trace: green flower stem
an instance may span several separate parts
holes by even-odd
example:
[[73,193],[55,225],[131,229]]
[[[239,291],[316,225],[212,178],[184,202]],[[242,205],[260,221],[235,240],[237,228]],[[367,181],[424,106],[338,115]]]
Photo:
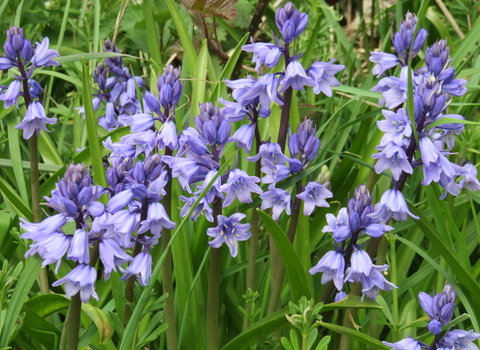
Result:
[[[256,257],[258,249],[258,239],[259,217],[257,210],[254,208],[252,209],[251,228],[251,235],[249,242],[249,251],[247,271],[246,284],[246,290],[250,288],[255,291],[255,279],[256,261]],[[247,301],[244,308],[246,312],[246,314],[244,318],[243,327],[244,330],[250,326],[250,321],[247,316],[252,311],[251,306]],[[258,155],[261,142],[261,138],[257,123],[255,131],[256,153]],[[255,165],[255,176],[260,178],[261,174],[261,162],[257,161]]]
[[78,348],[79,334],[80,323],[81,307],[80,293],[75,294],[77,295],[72,296],[69,307],[67,313],[60,341],[60,350],[70,350]]
[[[169,249],[162,269],[162,277],[163,293],[168,295],[164,309],[165,315],[165,320],[168,325],[166,332],[167,342],[167,350],[177,350],[178,347],[174,303],[173,276],[172,278],[172,253]],[[166,212],[169,218],[171,215],[172,187],[172,183],[170,180],[165,187],[166,194],[162,200]],[[171,230],[164,228],[162,232],[161,242],[162,246],[162,251],[166,250],[167,246],[171,239]],[[167,148],[166,155],[171,155],[171,151]]]
[[[273,238],[270,236],[269,240],[270,252],[270,264],[271,286],[271,296],[268,308],[268,312],[269,316],[273,312],[277,311],[280,305],[280,299],[281,289],[283,282],[283,277],[285,273],[285,268],[282,261],[277,247]],[[293,90],[290,86],[284,93],[284,104],[282,108],[278,139],[278,143],[283,153],[285,153],[285,148],[289,125],[291,103]],[[287,67],[291,60],[288,46],[286,46],[284,54],[285,56],[285,67]]]
[[[219,305],[220,266],[221,258],[221,248],[216,249],[211,247],[210,262],[208,285],[207,312],[207,350],[219,350],[219,329],[218,325]],[[215,220],[213,226],[218,226],[218,215],[221,215],[222,211],[222,205],[221,201],[217,199],[217,200],[214,204],[214,216]]]

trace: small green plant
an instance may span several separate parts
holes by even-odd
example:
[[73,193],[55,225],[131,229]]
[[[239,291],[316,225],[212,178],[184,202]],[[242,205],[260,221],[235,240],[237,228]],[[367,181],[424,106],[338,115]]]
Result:
[[[290,339],[283,337],[281,339],[281,343],[286,350],[308,350],[312,349],[319,350],[326,350],[330,341],[330,336],[323,337],[318,342],[319,333],[317,329],[318,326],[318,322],[322,320],[322,317],[319,313],[323,307],[323,303],[314,304],[314,300],[313,299],[309,301],[304,295],[299,301],[299,305],[297,305],[290,301],[289,305],[291,316],[285,315],[288,320],[296,329],[292,329],[290,332]],[[298,336],[298,330],[302,336],[300,340]]]

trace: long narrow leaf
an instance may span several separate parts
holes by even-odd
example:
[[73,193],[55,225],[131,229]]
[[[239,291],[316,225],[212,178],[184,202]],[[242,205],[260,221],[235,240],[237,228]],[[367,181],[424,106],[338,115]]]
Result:
[[307,274],[298,257],[292,245],[279,225],[266,213],[264,211],[258,210],[259,215],[271,235],[275,241],[285,266],[287,277],[289,282],[292,299],[295,302],[299,300],[302,296],[305,296],[310,299],[312,295],[307,279]]

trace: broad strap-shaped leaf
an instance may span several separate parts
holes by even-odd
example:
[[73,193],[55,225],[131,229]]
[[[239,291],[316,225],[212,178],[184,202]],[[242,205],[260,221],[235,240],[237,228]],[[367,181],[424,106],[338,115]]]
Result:
[[382,350],[390,350],[391,348],[383,344],[381,341],[354,329],[349,328],[341,326],[334,324],[323,322],[318,322],[318,325],[331,330],[342,335],[358,341],[363,343],[371,347]]
[[309,288],[306,271],[300,261],[292,245],[284,232],[280,227],[268,214],[261,210],[258,210],[259,215],[267,229],[274,239],[284,264],[289,283],[292,301],[297,302],[302,296],[306,296],[308,299],[312,297],[312,292]]

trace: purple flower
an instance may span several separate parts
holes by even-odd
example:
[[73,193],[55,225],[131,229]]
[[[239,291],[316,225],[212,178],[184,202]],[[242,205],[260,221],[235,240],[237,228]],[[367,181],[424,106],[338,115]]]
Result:
[[47,118],[45,112],[43,105],[39,102],[32,102],[28,107],[24,118],[20,124],[15,127],[17,129],[23,129],[23,139],[29,139],[35,132],[38,138],[41,129],[47,132],[51,132],[46,128],[46,124],[55,124],[58,120],[55,118]]
[[400,221],[406,221],[407,217],[407,214],[413,218],[418,220],[419,218],[411,213],[408,209],[408,206],[401,191],[392,189],[388,189],[382,196],[380,203],[376,205],[376,209],[374,213],[367,215],[373,219],[379,219],[384,218],[387,213],[389,216],[393,216],[395,220]]
[[124,252],[116,240],[112,239],[103,239],[99,244],[99,252],[100,258],[104,266],[104,279],[106,280],[109,278],[111,271],[115,271],[117,266],[120,266],[133,259],[130,256]]
[[382,52],[371,52],[371,55],[369,59],[371,62],[376,63],[372,71],[373,74],[377,76],[377,78],[381,76],[385,71],[396,66],[399,62],[399,61],[396,55],[386,53]]
[[287,45],[297,38],[304,30],[308,22],[308,14],[299,12],[291,2],[288,2],[284,7],[277,10],[275,15],[275,19],[277,27],[282,34],[284,39],[284,41]]
[[52,49],[48,49],[49,41],[48,37],[45,37],[41,43],[36,42],[36,47],[35,52],[33,56],[32,63],[35,67],[56,66],[61,65],[52,58],[60,56],[56,50]]
[[273,68],[278,62],[282,54],[279,46],[269,43],[258,42],[256,43],[253,42],[253,38],[251,38],[252,44],[243,45],[242,50],[246,52],[253,52],[253,56],[252,63],[256,63],[255,71],[260,71],[261,65],[264,64],[268,67]]
[[382,131],[386,133],[382,138],[381,143],[382,146],[386,146],[388,143],[392,142],[398,146],[403,146],[404,142],[404,136],[408,138],[412,135],[412,130],[409,118],[405,109],[401,108],[396,112],[386,110],[382,110],[383,115],[385,116],[386,120],[377,121],[378,128]]
[[227,194],[222,207],[226,207],[233,202],[235,198],[238,198],[240,202],[245,203],[252,203],[251,192],[261,194],[262,192],[261,188],[255,184],[261,180],[257,177],[253,176],[249,176],[245,171],[239,169],[235,169],[229,173],[227,184],[222,185],[220,188],[221,191]]
[[375,170],[377,174],[379,174],[387,169],[391,169],[394,180],[398,180],[403,171],[412,175],[413,171],[405,151],[403,147],[399,146],[392,142],[384,146],[377,146],[376,149],[382,152],[372,155],[372,158],[379,159],[375,165]]
[[313,267],[308,272],[313,275],[319,272],[323,273],[321,281],[322,284],[325,284],[330,281],[333,280],[336,287],[339,291],[343,289],[344,279],[345,261],[342,254],[334,250],[335,251],[330,251]]
[[81,264],[87,264],[90,262],[89,249],[89,235],[87,231],[79,229],[77,229],[74,234],[73,238],[71,242],[70,249],[67,255],[67,259],[77,262]]
[[70,298],[80,292],[80,297],[83,303],[88,303],[91,297],[95,298],[98,302],[99,298],[95,291],[94,287],[94,283],[96,279],[97,274],[95,268],[88,265],[81,264],[74,268],[69,274],[57,281],[52,284],[52,286],[59,286],[65,283],[66,296]]
[[288,64],[285,74],[284,79],[280,83],[280,88],[279,92],[283,92],[290,87],[294,90],[304,90],[304,85],[310,86],[314,86],[315,82],[312,78],[308,76],[303,67],[302,64],[294,60]]
[[384,341],[381,342],[387,346],[392,347],[392,350],[422,350],[422,343],[418,342],[416,339],[410,337],[403,339],[395,343],[391,343]]
[[328,224],[323,228],[322,232],[332,232],[335,242],[342,242],[348,239],[351,235],[351,231],[349,225],[349,217],[348,213],[347,208],[341,208],[339,212],[337,217],[330,213],[326,214],[326,219]]
[[447,348],[451,350],[478,350],[478,347],[472,342],[480,338],[480,333],[477,333],[472,330],[468,331],[460,330],[455,330],[448,332],[440,343],[440,345]]
[[159,136],[159,148],[162,149],[166,147],[170,148],[172,150],[176,149],[178,146],[178,138],[177,136],[175,123],[171,120],[167,120],[163,125]]
[[141,286],[146,287],[148,284],[151,274],[152,262],[152,258],[149,252],[142,252],[133,258],[133,260],[127,268],[124,273],[124,274],[120,280],[123,281],[131,277],[135,275],[137,280]]
[[274,184],[270,184],[267,191],[260,195],[260,197],[262,200],[261,209],[264,210],[268,208],[273,208],[273,219],[278,220],[281,213],[285,210],[288,215],[292,214],[290,208],[291,196],[285,190],[276,188]]
[[247,160],[257,162],[261,157],[262,161],[262,165],[265,160],[271,161],[270,162],[275,165],[283,163],[290,161],[290,159],[283,154],[279,144],[268,141],[262,144],[259,149],[259,153],[254,156],[247,157]]
[[237,147],[241,148],[245,148],[246,152],[250,153],[253,142],[256,126],[256,122],[251,124],[246,124],[241,126],[228,140],[230,142],[236,142]]
[[237,213],[229,217],[218,215],[217,219],[218,225],[217,227],[207,229],[207,235],[215,238],[208,244],[214,248],[219,248],[224,243],[228,246],[232,257],[236,257],[238,253],[238,241],[243,241],[247,240],[252,236],[249,230],[251,226],[250,224],[242,224],[239,222],[247,216],[245,214]]
[[266,174],[266,176],[262,177],[261,182],[266,184],[275,183],[287,178],[291,173],[290,168],[287,166],[279,164],[276,165],[267,159],[263,159],[262,162],[263,166],[261,169],[262,172]]
[[331,87],[339,86],[340,84],[338,80],[333,76],[345,68],[345,65],[335,65],[332,63],[336,60],[334,58],[329,62],[317,62],[313,63],[311,67],[307,71],[307,72],[314,82],[314,93],[318,94],[322,91],[326,96],[331,97],[332,95],[332,91]]
[[4,108],[8,108],[12,106],[12,105],[16,105],[18,109],[18,98],[20,95],[21,86],[21,82],[17,80],[13,80],[10,84],[6,92],[0,95],[0,100],[4,101]]
[[463,175],[463,179],[459,182],[459,187],[462,188],[467,188],[471,191],[479,191],[480,189],[480,183],[477,178],[477,171],[475,167],[471,163],[467,163],[463,168],[466,173],[467,174]]
[[324,199],[333,197],[332,193],[322,185],[316,182],[309,182],[302,193],[298,194],[297,193],[297,197],[304,201],[305,201],[304,208],[304,215],[308,216],[314,211],[315,206],[322,207],[329,207],[329,204]]
[[146,233],[149,229],[154,236],[159,237],[162,229],[164,227],[168,229],[175,229],[175,223],[170,220],[162,204],[160,203],[150,203],[148,207],[148,214],[147,219],[141,222],[141,226],[138,231],[138,234]]

